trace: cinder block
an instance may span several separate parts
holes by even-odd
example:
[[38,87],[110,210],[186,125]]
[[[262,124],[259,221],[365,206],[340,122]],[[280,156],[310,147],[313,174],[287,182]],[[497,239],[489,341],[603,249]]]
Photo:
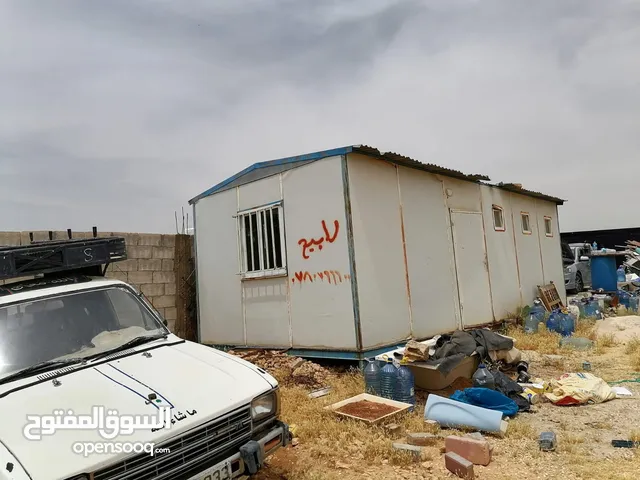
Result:
[[139,259],[152,259],[152,248],[154,247],[148,246],[127,246],[127,252],[128,258]]
[[175,276],[174,272],[153,272],[153,283],[160,283],[171,284],[169,283],[175,284]]
[[168,321],[175,321],[177,318],[177,308],[175,307],[166,307],[164,313],[164,318]]
[[164,319],[164,308],[160,308],[154,307],[158,314],[160,315],[161,319]]
[[162,246],[174,248],[175,246],[175,235],[162,235]]
[[139,234],[138,245],[145,246],[162,246],[162,235],[158,234]]
[[127,260],[116,262],[109,266],[109,270],[118,271],[129,272],[138,270],[138,259],[127,259]]
[[107,272],[106,277],[111,279],[123,281],[123,282],[128,283],[128,273],[126,272]]
[[176,284],[174,283],[166,283],[168,284],[164,284],[164,293],[167,295],[175,295],[176,293]]
[[446,451],[456,453],[476,465],[488,465],[491,460],[491,451],[489,444],[486,440],[480,440],[470,437],[449,436],[445,440],[445,445]]
[[21,245],[21,232],[0,232],[0,246],[17,246]]
[[152,247],[153,249],[153,258],[169,259],[173,259],[174,255],[174,249],[170,247]]
[[473,480],[475,477],[473,464],[466,459],[457,454],[453,452],[445,454],[445,465],[448,470],[459,477],[468,480]]
[[421,459],[423,449],[421,447],[407,444],[399,443],[393,443],[393,448],[397,450],[402,451],[409,453],[413,456],[414,460],[417,461]]
[[[150,283],[146,284],[142,284],[140,287],[141,292],[148,297],[158,297],[162,296],[166,293],[164,284],[157,284]],[[150,272],[143,272],[146,273],[152,273]],[[133,273],[139,273],[138,271]]]
[[139,285],[146,284],[151,284],[153,281],[153,272],[149,271],[132,271],[134,272],[129,272],[128,277],[129,282],[135,284]]
[[138,270],[143,271],[158,271],[162,270],[162,259],[138,259]]
[[162,295],[164,296],[152,297],[152,303],[155,308],[175,307],[176,303],[175,295]]
[[438,436],[428,433],[408,433],[407,436],[407,441],[410,445],[419,446],[433,446],[441,440]]
[[162,266],[161,270],[164,271],[169,271],[173,272],[174,270],[174,260],[172,259],[163,259],[162,262]]

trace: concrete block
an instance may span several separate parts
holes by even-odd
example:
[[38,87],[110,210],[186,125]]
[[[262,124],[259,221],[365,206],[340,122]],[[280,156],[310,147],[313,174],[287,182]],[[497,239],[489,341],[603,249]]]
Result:
[[397,450],[409,453],[413,456],[414,460],[417,461],[421,459],[423,450],[421,447],[407,444],[399,443],[393,443],[393,448]]
[[168,271],[173,272],[174,270],[174,260],[172,259],[162,259],[162,266],[161,270],[164,271]]
[[450,436],[445,439],[445,446],[447,453],[452,452],[459,455],[476,465],[488,465],[491,460],[491,451],[489,444],[486,440],[479,440],[475,438],[467,437]]
[[153,258],[169,259],[173,259],[174,255],[174,249],[170,247],[152,247],[153,249]]
[[138,271],[138,259],[127,259],[127,260],[116,262],[109,266],[109,270],[116,271],[121,271],[125,272]]
[[0,232],[0,246],[17,246],[21,245],[21,232]]
[[107,272],[106,277],[111,279],[123,281],[123,282],[128,283],[128,272],[123,272],[116,271],[112,272]]
[[410,445],[419,446],[432,446],[436,444],[441,440],[438,436],[428,433],[408,433],[407,436],[407,441]]
[[166,307],[164,310],[164,318],[168,321],[175,321],[177,318],[177,308],[175,307]]
[[153,283],[157,283],[174,284],[174,286],[176,282],[175,280],[175,276],[174,272],[153,272]]
[[158,314],[160,315],[161,319],[164,319],[164,308],[160,308],[154,307]]
[[164,293],[167,295],[175,295],[177,290],[176,285],[175,283],[167,283],[162,285],[164,285]]
[[134,272],[129,272],[128,277],[129,282],[133,284],[139,285],[152,283],[153,279],[153,272],[147,271],[132,271]]
[[143,271],[158,271],[162,270],[162,259],[138,259],[138,270]]
[[165,295],[165,290],[163,284],[157,284],[149,283],[140,285],[140,290],[145,296],[149,298],[154,297],[159,297]]
[[154,247],[148,246],[127,246],[127,252],[128,258],[139,259],[152,259],[152,248]]
[[162,235],[158,234],[139,234],[138,245],[145,246],[162,246]]
[[162,235],[162,246],[174,248],[175,246],[175,235]]
[[156,308],[175,307],[176,303],[176,299],[175,295],[164,295],[156,297],[152,297],[151,302],[152,300],[152,305]]
[[445,454],[445,465],[448,470],[452,473],[463,479],[468,480],[473,480],[475,477],[473,464],[466,459],[457,454],[453,452]]

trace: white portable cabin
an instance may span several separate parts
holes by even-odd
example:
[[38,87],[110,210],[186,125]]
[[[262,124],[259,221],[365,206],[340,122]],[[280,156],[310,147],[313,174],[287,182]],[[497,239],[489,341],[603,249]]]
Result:
[[363,359],[405,342],[504,319],[537,296],[537,286],[554,281],[561,298],[566,301],[557,209],[561,199],[530,191],[515,184],[490,185],[486,176],[465,174],[366,146],[352,146],[254,164],[189,201],[194,207],[198,309],[199,342],[219,346],[289,349],[291,353],[309,357]]

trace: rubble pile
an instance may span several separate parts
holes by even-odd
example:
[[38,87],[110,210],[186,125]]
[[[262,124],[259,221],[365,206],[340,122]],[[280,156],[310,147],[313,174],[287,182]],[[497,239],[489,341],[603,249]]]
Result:
[[239,357],[262,368],[277,378],[279,382],[286,384],[292,384],[306,386],[312,388],[319,388],[327,385],[327,380],[331,374],[328,370],[317,364],[298,357],[291,356],[283,352],[275,350],[244,350],[242,351],[229,351],[228,353]]

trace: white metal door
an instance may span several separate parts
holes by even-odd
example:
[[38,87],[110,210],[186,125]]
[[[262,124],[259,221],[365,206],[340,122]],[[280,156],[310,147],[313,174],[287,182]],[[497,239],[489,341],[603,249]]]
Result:
[[460,305],[463,326],[467,327],[487,323],[493,321],[493,314],[490,284],[484,235],[482,214],[478,212],[464,212],[451,210],[451,215],[456,271]]

